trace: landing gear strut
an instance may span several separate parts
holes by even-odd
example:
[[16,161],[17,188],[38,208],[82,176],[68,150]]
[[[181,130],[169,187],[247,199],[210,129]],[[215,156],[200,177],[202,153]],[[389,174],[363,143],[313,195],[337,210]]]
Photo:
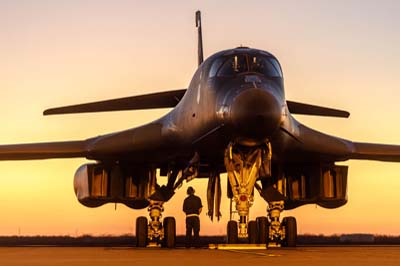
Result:
[[[224,162],[228,175],[229,184],[232,192],[232,199],[235,203],[236,211],[239,216],[239,223],[231,220],[228,224],[228,242],[237,242],[237,239],[249,238],[249,243],[256,242],[257,234],[257,225],[254,221],[248,222],[249,210],[254,201],[254,186],[259,174],[260,169],[266,164],[270,164],[270,145],[263,145],[255,147],[246,147],[230,143],[226,149]],[[237,236],[233,235],[237,232]],[[236,225],[236,231],[234,228]]]
[[275,201],[269,203],[268,212],[268,216],[271,222],[269,227],[268,246],[273,247],[278,247],[282,246],[291,247],[295,247],[297,239],[297,225],[295,217],[284,217],[281,223],[279,219],[281,213],[284,209],[284,201]]
[[267,209],[269,220],[270,218],[269,237],[269,241],[268,241],[270,245],[278,246],[282,243],[285,238],[285,229],[281,224],[280,219],[279,221],[280,215],[280,213],[283,211],[284,207],[284,202],[282,201],[275,201],[269,203],[268,210]]
[[[231,205],[231,219],[228,223],[227,230],[227,237],[228,243],[235,244],[241,239],[247,238],[249,243],[267,244],[269,246],[286,246],[293,247],[296,245],[297,231],[296,221],[294,217],[285,217],[281,223],[279,219],[281,213],[284,209],[284,200],[278,200],[268,201],[268,217],[259,217],[254,221],[249,221],[249,209],[253,204],[255,186],[266,201],[271,190],[275,193],[279,193],[274,189],[261,188],[256,182],[258,178],[271,178],[271,162],[272,152],[270,142],[265,144],[254,147],[248,147],[230,143],[226,149],[224,162],[228,175],[229,186],[231,190],[231,204],[235,202],[236,211],[233,211]],[[232,213],[236,212],[239,216],[239,221],[232,220]]]
[[146,217],[142,216],[137,218],[136,223],[136,245],[139,247],[155,247],[162,246],[168,248],[174,248],[176,243],[176,222],[174,217],[166,217],[161,223],[162,213],[164,210],[163,206],[164,202],[168,201],[174,194],[176,189],[181,186],[184,180],[188,182],[193,179],[198,175],[199,161],[199,156],[196,152],[185,169],[181,171],[177,169],[172,169],[168,170],[168,182],[166,186],[165,185],[157,188],[155,174],[152,174],[150,183],[155,184],[151,186],[152,190],[149,199],[150,203],[148,210],[150,218],[149,223]]
[[137,218],[136,223],[136,243],[137,247],[142,247],[151,246],[156,247],[160,245],[167,248],[171,248],[175,247],[176,239],[176,223],[174,217],[168,217],[164,218],[163,222],[161,223],[162,214],[163,210],[162,202],[152,202],[148,208],[150,219],[149,223],[147,218],[143,216]]

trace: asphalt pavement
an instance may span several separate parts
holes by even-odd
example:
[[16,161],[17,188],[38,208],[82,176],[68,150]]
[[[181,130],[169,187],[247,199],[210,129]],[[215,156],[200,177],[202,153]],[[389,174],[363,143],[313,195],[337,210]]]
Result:
[[206,265],[232,265],[297,265],[312,266],[316,265],[343,266],[347,265],[356,266],[372,266],[400,265],[400,246],[339,246],[337,247],[307,247],[246,250],[212,250],[204,248],[198,249],[187,249],[183,248],[173,249],[149,248],[128,248],[72,247],[0,247],[0,265],[47,266],[68,265],[81,266],[94,265],[98,266],[107,265],[119,266],[128,265],[172,265],[176,266],[183,265],[187,266]]

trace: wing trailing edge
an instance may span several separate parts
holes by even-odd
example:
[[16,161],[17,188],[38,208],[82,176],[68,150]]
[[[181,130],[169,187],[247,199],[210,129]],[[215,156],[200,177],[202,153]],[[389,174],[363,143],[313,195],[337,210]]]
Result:
[[67,106],[48,109],[44,111],[44,115],[68,114],[77,113],[102,112],[112,111],[135,110],[145,109],[166,108],[170,108],[175,107],[182,98],[186,91],[186,89],[180,89],[171,91],[154,93],[150,94],[107,100],[81,104]]
[[346,111],[342,110],[324,107],[313,105],[297,102],[291,101],[287,101],[287,105],[290,112],[290,113],[295,114],[309,115],[320,116],[337,117],[348,118],[350,115],[350,113]]

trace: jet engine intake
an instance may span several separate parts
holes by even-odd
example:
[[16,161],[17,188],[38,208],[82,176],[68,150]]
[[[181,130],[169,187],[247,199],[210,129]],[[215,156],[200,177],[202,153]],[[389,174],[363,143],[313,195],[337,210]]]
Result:
[[285,202],[285,209],[292,209],[307,204],[316,204],[325,208],[337,208],[347,204],[347,180],[348,166],[340,166],[332,164],[321,165],[319,164],[297,164],[295,165],[286,165],[284,171],[285,174],[277,180],[275,185],[280,193],[288,199]]
[[122,203],[131,208],[136,209],[146,208],[150,203],[150,195],[154,193],[156,189],[156,170],[152,168],[144,168],[126,167],[118,165],[107,166],[100,163],[94,164],[84,164],[76,171],[74,179],[74,191],[79,202],[85,206],[90,207],[98,207],[107,203]]

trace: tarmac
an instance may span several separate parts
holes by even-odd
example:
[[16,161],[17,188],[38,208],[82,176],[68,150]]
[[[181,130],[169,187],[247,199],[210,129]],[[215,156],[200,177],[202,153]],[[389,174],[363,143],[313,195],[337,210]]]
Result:
[[312,266],[316,265],[343,266],[347,265],[356,266],[377,265],[381,266],[392,265],[400,265],[400,246],[350,246],[316,247],[279,248],[259,250],[212,250],[204,248],[198,249],[186,249],[182,248],[172,249],[151,248],[143,249],[129,247],[125,248],[75,247],[0,247],[0,265],[5,266],[21,265],[28,266],[62,266],[71,265],[80,266],[94,265],[98,266],[107,265],[119,266],[130,265],[172,265],[176,266],[217,265],[221,266],[226,265],[297,265]]

